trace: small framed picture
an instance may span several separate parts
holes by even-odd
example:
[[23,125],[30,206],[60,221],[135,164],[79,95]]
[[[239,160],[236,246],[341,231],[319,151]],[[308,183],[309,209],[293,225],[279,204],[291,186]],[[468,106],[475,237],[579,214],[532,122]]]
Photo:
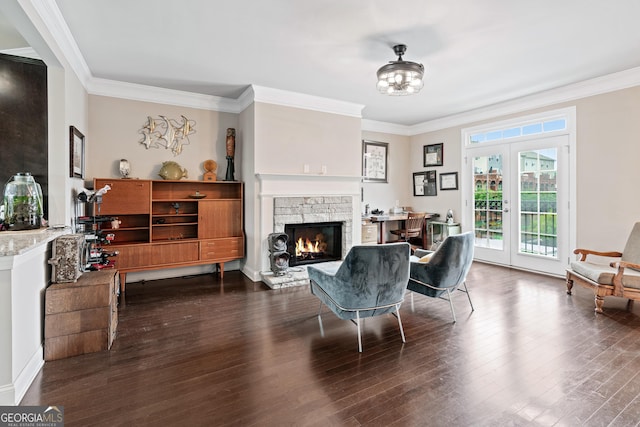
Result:
[[425,186],[425,196],[437,196],[437,174],[435,170],[430,171],[426,171]]
[[437,177],[436,171],[427,171],[423,172],[413,172],[413,196],[436,196],[437,192],[436,175]]
[[426,145],[423,147],[424,167],[439,166],[443,166],[443,143],[437,143],[439,144]]
[[85,163],[84,148],[85,137],[78,129],[73,126],[70,126],[70,177],[72,177],[84,179],[85,175]]
[[440,190],[458,190],[458,174],[456,171],[451,173],[440,173]]
[[388,143],[368,141],[364,140],[363,143],[363,159],[362,163],[363,169],[363,182],[376,182],[387,183],[388,181],[387,169]]
[[426,176],[426,172],[414,172],[413,175],[413,195],[416,196],[423,196],[425,195],[424,188]]

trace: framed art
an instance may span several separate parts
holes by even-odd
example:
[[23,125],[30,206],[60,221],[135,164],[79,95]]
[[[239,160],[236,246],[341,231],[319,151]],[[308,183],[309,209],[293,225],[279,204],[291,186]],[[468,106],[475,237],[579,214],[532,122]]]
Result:
[[388,163],[388,143],[376,142],[363,140],[363,182],[376,182],[387,183],[388,181],[387,167]]
[[424,187],[426,176],[426,172],[414,172],[413,175],[413,195],[416,196],[425,196]]
[[426,176],[424,184],[424,188],[425,196],[437,196],[437,174],[435,170],[431,171],[426,171]]
[[85,137],[78,129],[73,126],[70,126],[70,177],[74,177],[84,179],[85,173],[85,163],[84,148]]
[[458,190],[458,174],[456,171],[451,173],[440,173],[440,190]]
[[423,172],[413,172],[413,196],[436,196],[437,194],[436,175],[437,177],[436,171],[427,171]]
[[423,147],[424,167],[437,166],[443,166],[443,143],[437,143],[439,144],[426,145]]

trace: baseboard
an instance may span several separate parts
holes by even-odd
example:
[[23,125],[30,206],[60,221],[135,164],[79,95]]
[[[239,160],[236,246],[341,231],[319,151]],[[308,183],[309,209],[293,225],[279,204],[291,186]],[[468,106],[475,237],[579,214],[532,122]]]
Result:
[[6,385],[0,386],[0,406],[14,406],[18,405],[26,393],[28,389],[44,364],[43,351],[42,345],[40,345],[20,374],[19,374],[14,383]]

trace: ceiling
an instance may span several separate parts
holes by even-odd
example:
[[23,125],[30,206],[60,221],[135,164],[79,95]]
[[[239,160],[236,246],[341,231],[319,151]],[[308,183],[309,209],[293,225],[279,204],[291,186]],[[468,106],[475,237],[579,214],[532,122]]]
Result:
[[[231,1],[191,0],[174,1],[164,0],[55,0],[94,78],[95,77],[236,99],[250,84],[350,102],[363,105],[362,118],[403,125],[413,125],[620,71],[640,67],[640,32],[636,26],[640,13],[640,0],[549,0],[527,1],[491,0],[397,0],[393,2],[377,0],[235,0]],[[424,88],[418,95],[393,97],[376,92],[376,70],[394,57],[392,46],[400,43],[409,46],[403,59],[423,63],[426,69]]]

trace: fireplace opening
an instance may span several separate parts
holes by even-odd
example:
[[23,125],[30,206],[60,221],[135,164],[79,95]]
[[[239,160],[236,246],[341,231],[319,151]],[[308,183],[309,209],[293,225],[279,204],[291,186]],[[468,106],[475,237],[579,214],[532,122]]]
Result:
[[322,223],[285,224],[284,231],[288,237],[288,246],[287,250],[290,255],[290,266],[340,260],[342,255],[342,222],[324,222]]

